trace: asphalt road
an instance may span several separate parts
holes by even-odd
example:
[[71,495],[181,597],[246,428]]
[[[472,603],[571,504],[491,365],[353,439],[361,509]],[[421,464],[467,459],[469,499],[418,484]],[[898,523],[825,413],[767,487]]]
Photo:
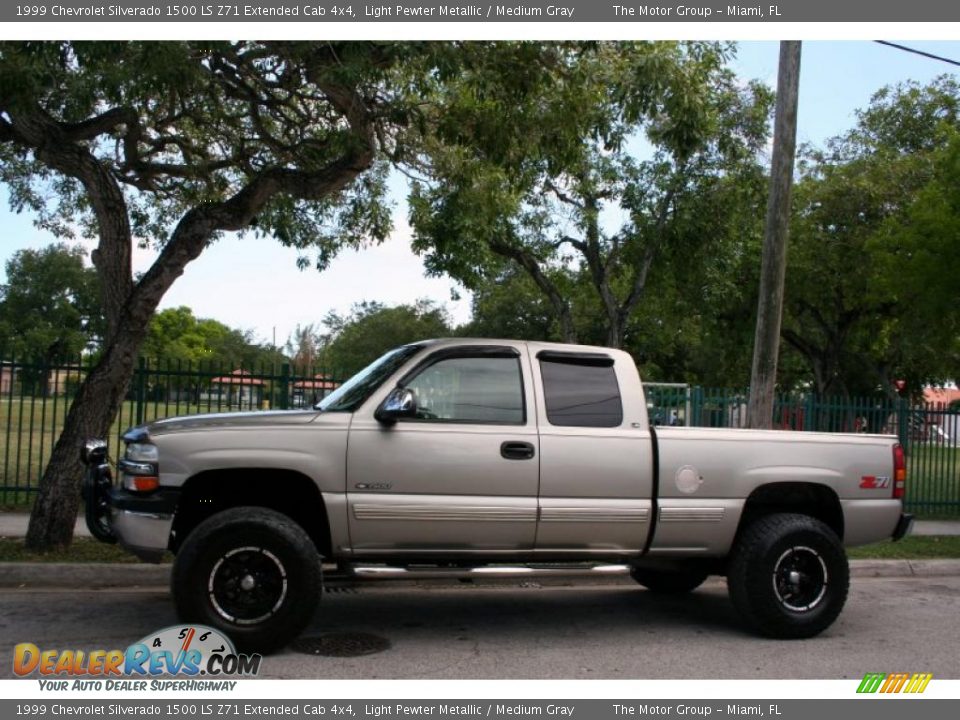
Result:
[[[326,636],[334,647],[353,649],[369,634],[390,644],[385,650],[361,657],[312,656],[288,650],[264,659],[261,676],[280,678],[546,679],[551,678],[623,679],[640,678],[861,678],[865,672],[930,672],[939,678],[960,678],[960,659],[955,642],[960,635],[960,577],[854,578],[849,601],[839,621],[819,638],[803,641],[775,641],[754,637],[741,629],[722,580],[712,580],[690,596],[665,600],[630,584],[564,586],[447,584],[425,588],[384,584],[328,591],[306,636]],[[12,677],[12,647],[19,642],[31,641],[41,648],[104,649],[122,648],[155,630],[177,623],[169,595],[160,589],[94,591],[4,589],[0,591],[0,659],[0,677]]]

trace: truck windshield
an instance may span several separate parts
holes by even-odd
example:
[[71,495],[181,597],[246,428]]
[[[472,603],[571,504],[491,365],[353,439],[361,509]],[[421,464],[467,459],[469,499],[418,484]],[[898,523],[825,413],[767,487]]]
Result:
[[330,412],[352,412],[364,402],[377,388],[409,359],[422,349],[422,345],[407,345],[391,350],[353,376],[333,392],[314,406],[315,409]]

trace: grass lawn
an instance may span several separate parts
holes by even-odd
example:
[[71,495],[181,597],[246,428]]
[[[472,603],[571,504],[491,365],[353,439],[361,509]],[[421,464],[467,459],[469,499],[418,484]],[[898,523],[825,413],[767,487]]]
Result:
[[[19,489],[36,487],[61,431],[71,400],[60,396],[53,396],[47,399],[0,397],[0,506],[8,509],[28,507],[32,502],[33,494]],[[161,402],[146,402],[142,411],[144,423],[160,418],[205,412],[249,410],[250,406],[241,408],[216,405],[199,405],[182,402]],[[111,456],[116,457],[121,447],[120,434],[137,423],[137,407],[135,401],[125,401],[108,436]]]
[[887,541],[849,549],[848,554],[851,559],[921,559],[960,558],[960,536],[909,536],[898,542]]

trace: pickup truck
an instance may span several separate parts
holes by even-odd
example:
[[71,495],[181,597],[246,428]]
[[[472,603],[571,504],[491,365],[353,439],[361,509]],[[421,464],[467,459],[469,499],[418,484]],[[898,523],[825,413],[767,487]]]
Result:
[[628,353],[601,347],[504,340],[443,339],[414,343],[390,350],[311,409],[189,416],[157,421],[128,431],[115,485],[103,440],[88,441],[80,453],[88,466],[84,487],[87,521],[96,537],[117,543],[144,560],[158,562],[167,550],[175,554],[171,589],[181,620],[215,626],[245,649],[268,652],[289,643],[311,621],[323,588],[325,567],[355,579],[552,570],[572,566],[606,569],[617,563],[649,591],[668,594],[692,591],[711,575],[726,576],[732,602],[750,628],[768,637],[803,638],[818,634],[838,618],[848,593],[849,571],[844,547],[904,537],[912,520],[902,509],[905,480],[904,454],[895,437],[651,426],[638,372]]

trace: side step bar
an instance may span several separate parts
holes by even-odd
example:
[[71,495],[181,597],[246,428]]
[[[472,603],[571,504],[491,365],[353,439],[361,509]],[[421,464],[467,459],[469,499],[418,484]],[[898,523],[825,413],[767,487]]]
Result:
[[420,566],[403,567],[380,565],[353,565],[327,575],[327,580],[362,580],[366,581],[389,580],[438,580],[487,579],[507,578],[511,579],[552,577],[557,578],[569,578],[625,575],[629,573],[629,566],[622,564],[588,564],[584,565],[519,566],[442,567]]

